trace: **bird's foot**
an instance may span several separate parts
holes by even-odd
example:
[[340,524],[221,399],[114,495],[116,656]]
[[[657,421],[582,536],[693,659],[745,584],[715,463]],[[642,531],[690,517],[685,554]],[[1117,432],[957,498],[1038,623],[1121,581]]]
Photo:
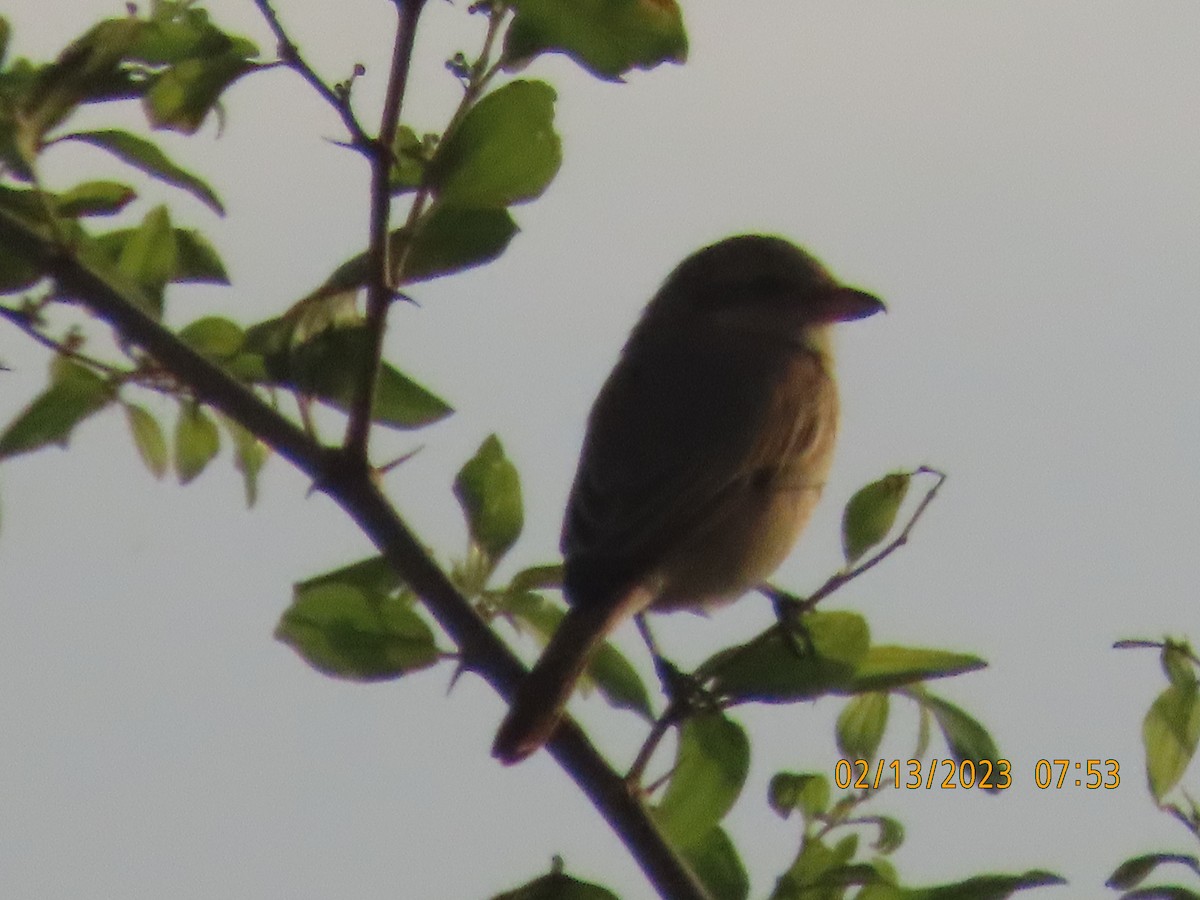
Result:
[[669,709],[675,718],[685,718],[692,712],[718,708],[716,699],[693,674],[684,672],[664,657],[656,656],[654,660],[655,669],[669,702]]
[[783,635],[797,657],[802,658],[812,656],[815,651],[809,630],[804,622],[804,618],[810,610],[807,601],[787,592],[769,585],[765,585],[759,590],[772,601],[777,621]]

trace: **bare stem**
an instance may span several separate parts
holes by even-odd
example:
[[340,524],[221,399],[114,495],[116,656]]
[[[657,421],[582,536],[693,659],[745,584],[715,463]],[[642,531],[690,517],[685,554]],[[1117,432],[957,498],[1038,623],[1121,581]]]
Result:
[[[647,767],[662,740],[673,725],[680,721],[680,706],[677,701],[672,701],[662,715],[653,723],[651,730],[626,774],[625,779],[632,789],[641,790],[641,783]],[[653,788],[649,788],[646,793],[652,792]]]
[[76,348],[52,337],[41,331],[30,317],[21,311],[0,304],[0,317],[7,320],[36,342],[59,355],[72,359],[117,379],[125,380],[133,375],[132,371],[119,368],[82,352]]
[[[463,96],[443,131],[440,144],[444,144],[502,66],[499,60],[492,64],[491,56],[495,41],[507,12],[507,8],[495,7],[489,14],[488,26],[480,55],[472,66]],[[412,233],[431,195],[431,186],[429,182],[431,167],[425,166],[405,223],[405,228]],[[408,253],[411,247],[411,240],[399,243],[397,256],[391,263],[393,272],[403,274]]]
[[397,25],[392,62],[378,136],[371,155],[370,219],[369,232],[369,275],[367,285],[366,318],[367,345],[358,381],[358,394],[351,410],[344,443],[348,457],[365,466],[368,459],[368,443],[388,310],[393,296],[393,272],[390,259],[389,229],[391,200],[390,180],[394,159],[393,149],[412,59],[417,23],[425,0],[393,0],[397,9]]
[[350,104],[348,93],[336,90],[327,84],[306,61],[284,28],[269,0],[253,0],[276,38],[282,63],[297,72],[337,113],[352,136],[353,146],[364,151],[370,144],[370,139],[355,116]]

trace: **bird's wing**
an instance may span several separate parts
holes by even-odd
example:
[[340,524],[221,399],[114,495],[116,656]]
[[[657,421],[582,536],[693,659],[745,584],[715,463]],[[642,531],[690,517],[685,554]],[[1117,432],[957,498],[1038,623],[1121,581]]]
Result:
[[727,491],[742,489],[749,481],[775,478],[783,466],[816,440],[821,427],[821,397],[832,386],[819,354],[800,348],[768,349],[757,346],[722,346],[706,352],[690,344],[664,342],[659,346],[625,354],[609,378],[594,405],[564,525],[562,548],[566,561],[567,590],[573,602],[627,588],[706,522]]

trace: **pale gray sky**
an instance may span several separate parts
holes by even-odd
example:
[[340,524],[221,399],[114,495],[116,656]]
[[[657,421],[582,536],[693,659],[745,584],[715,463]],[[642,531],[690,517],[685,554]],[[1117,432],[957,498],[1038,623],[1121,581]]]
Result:
[[[449,481],[484,436],[495,430],[524,475],[528,526],[511,565],[550,560],[588,406],[642,304],[677,260],[701,244],[744,229],[781,232],[808,246],[844,278],[886,298],[890,313],[846,329],[839,348],[845,419],[840,455],[821,512],[777,580],[803,593],[837,567],[839,509],[856,487],[893,468],[936,464],[951,477],[908,548],[830,603],[868,614],[877,640],[978,652],[992,667],[937,687],[985,721],[1012,763],[1017,786],[1001,795],[893,793],[873,805],[904,820],[909,838],[894,859],[910,884],[1044,866],[1072,879],[1055,897],[1096,897],[1113,866],[1138,851],[1186,847],[1184,832],[1151,808],[1141,771],[1140,718],[1162,683],[1154,656],[1107,649],[1119,637],[1188,633],[1198,641],[1200,387],[1200,116],[1200,5],[1069,0],[945,4],[694,0],[687,5],[692,60],[612,86],[587,78],[562,59],[539,61],[526,74],[555,84],[566,163],[546,197],[516,212],[523,231],[498,264],[414,291],[422,307],[396,309],[389,357],[457,406],[457,416],[415,436],[388,437],[386,447],[425,450],[388,479],[405,514],[446,560],[465,540]],[[487,754],[502,703],[470,675],[446,698],[450,668],[375,687],[331,682],[270,638],[294,581],[367,553],[365,540],[279,461],[269,467],[259,508],[247,513],[226,458],[187,490],[146,476],[115,413],[80,428],[69,453],[50,451],[0,466],[0,878],[9,897],[474,898],[514,885],[563,855],[571,872],[606,883],[628,899],[650,896],[640,875],[594,812],[545,755],[504,771]],[[251,79],[231,92],[224,136],[166,142],[222,192],[227,220],[176,194],[176,220],[210,233],[232,270],[234,289],[178,292],[170,312],[177,324],[216,310],[250,322],[280,312],[363,244],[365,167],[322,139],[342,137],[336,121],[296,78],[281,70]],[[750,786],[731,826],[762,896],[795,851],[798,827],[764,811],[764,784],[774,770],[831,767],[836,701],[737,713],[759,736]],[[360,98],[377,98],[389,48],[390,3],[278,0],[279,11],[331,81],[366,63]],[[474,43],[453,6],[431,2],[407,117],[419,130],[439,128],[458,90],[439,60]],[[9,0],[15,53],[41,57],[122,2]],[[682,663],[767,623],[767,604],[751,600],[710,619],[671,616],[657,630]],[[1038,758],[1119,758],[1124,782],[1117,792],[1039,791],[1031,783]],[[0,327],[0,420],[8,421],[44,380],[41,354]],[[627,759],[639,737],[630,720],[590,701],[579,708],[616,759]],[[217,20],[272,47],[248,0],[212,0]],[[63,154],[50,177],[120,172],[116,164]],[[887,752],[907,757],[915,718],[897,705]],[[624,635],[631,656],[646,663],[633,634]]]

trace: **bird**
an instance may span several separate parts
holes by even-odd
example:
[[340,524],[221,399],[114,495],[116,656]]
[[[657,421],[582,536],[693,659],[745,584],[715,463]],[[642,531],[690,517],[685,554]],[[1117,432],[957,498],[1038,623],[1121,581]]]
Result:
[[524,760],[551,739],[576,684],[600,644],[625,621],[646,611],[711,610],[760,586],[787,556],[816,507],[832,461],[839,420],[839,398],[833,370],[832,324],[870,316],[886,308],[874,294],[841,283],[811,254],[783,237],[747,233],[727,238],[691,254],[674,269],[647,305],[591,409],[562,531],[563,593],[569,609],[533,668],[523,679],[496,736],[491,753],[505,765]]

